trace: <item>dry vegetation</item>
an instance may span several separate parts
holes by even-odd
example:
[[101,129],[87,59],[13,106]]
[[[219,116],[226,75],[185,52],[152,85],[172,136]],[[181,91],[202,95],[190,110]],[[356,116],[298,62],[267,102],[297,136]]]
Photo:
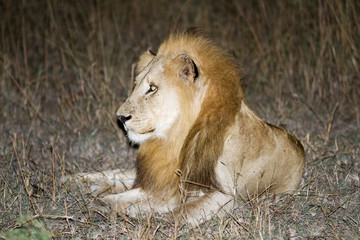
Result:
[[[83,239],[150,239],[154,238],[229,239],[249,238],[262,239],[304,238],[308,239],[344,239],[360,238],[360,106],[360,2],[355,0],[343,1],[213,1],[84,1],[21,1],[1,0],[0,5],[0,235],[11,239],[32,234],[33,238],[47,238],[49,233],[56,239],[78,238]],[[192,229],[185,223],[173,223],[161,217],[151,216],[136,219],[116,218],[109,219],[89,213],[90,197],[75,183],[60,185],[61,176],[78,172],[99,171],[111,168],[132,166],[137,151],[129,146],[115,119],[115,111],[131,90],[131,75],[134,64],[140,53],[150,47],[154,50],[172,29],[183,29],[189,26],[197,26],[208,32],[214,41],[226,48],[248,72],[244,84],[248,102],[263,119],[288,129],[303,141],[307,155],[307,166],[301,187],[297,194],[272,197],[265,196],[249,201],[239,200],[236,209],[223,218],[215,218],[200,227]]]

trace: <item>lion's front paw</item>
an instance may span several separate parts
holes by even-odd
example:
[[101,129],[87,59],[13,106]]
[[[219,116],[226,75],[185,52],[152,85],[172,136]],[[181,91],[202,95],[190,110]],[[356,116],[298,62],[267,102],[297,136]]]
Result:
[[121,199],[121,194],[110,194],[112,195],[108,195],[102,198],[100,198],[100,201],[102,205],[107,207],[109,212],[112,214],[122,215],[124,214],[128,214],[128,209],[130,205],[130,204]]
[[100,198],[97,198],[91,203],[90,207],[90,211],[93,212],[97,213],[104,216],[109,216],[111,213],[111,207],[108,202],[104,201]]
[[90,211],[97,213],[104,216],[113,216],[118,215],[127,214],[127,208],[129,205],[125,202],[120,199],[116,196],[120,194],[113,194],[105,197],[99,198],[95,198],[90,207]]
[[133,183],[132,179],[119,180],[121,179],[110,179],[108,180],[98,181],[90,187],[91,194],[94,196],[103,196],[107,194],[121,193],[122,192],[129,190],[129,189]]
[[71,182],[73,181],[79,183],[79,184],[90,183],[90,184],[94,182],[99,178],[99,174],[89,173],[76,173],[78,174],[68,175],[61,177],[60,182],[63,183],[70,181]]

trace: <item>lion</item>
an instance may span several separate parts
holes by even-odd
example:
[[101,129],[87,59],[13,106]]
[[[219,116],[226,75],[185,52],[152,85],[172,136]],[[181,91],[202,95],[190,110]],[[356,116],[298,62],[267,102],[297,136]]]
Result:
[[126,132],[131,143],[139,145],[135,169],[106,171],[102,173],[79,174],[78,176],[94,183],[90,188],[93,193],[100,194],[102,204],[107,207],[99,206],[102,211],[132,216],[148,212],[156,212],[166,214],[178,214],[186,218],[190,224],[195,225],[202,223],[218,213],[228,211],[237,196],[244,199],[267,192],[277,194],[297,191],[304,171],[305,155],[301,142],[284,130],[262,121],[249,107],[245,100],[241,85],[242,70],[232,57],[202,34],[187,32],[171,33],[167,40],[161,44],[156,54],[149,50],[141,55],[136,68],[135,86],[131,95],[120,107],[116,113]]

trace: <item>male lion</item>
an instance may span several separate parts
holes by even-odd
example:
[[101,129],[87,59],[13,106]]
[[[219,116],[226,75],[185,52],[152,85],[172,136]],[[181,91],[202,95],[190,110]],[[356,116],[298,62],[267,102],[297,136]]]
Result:
[[94,192],[102,195],[102,202],[109,207],[109,211],[133,216],[141,212],[181,212],[191,224],[197,224],[206,220],[234,201],[234,196],[245,198],[269,191],[276,194],[296,190],[300,182],[304,168],[305,155],[301,142],[283,130],[262,121],[247,105],[244,99],[240,80],[242,73],[232,57],[206,38],[197,33],[173,33],[159,48],[157,54],[147,51],[140,58],[136,71],[135,87],[132,94],[117,111],[118,118],[122,123],[129,139],[132,143],[139,144],[139,151],[134,171],[115,170],[102,173],[83,174],[77,175],[95,183],[90,189]]

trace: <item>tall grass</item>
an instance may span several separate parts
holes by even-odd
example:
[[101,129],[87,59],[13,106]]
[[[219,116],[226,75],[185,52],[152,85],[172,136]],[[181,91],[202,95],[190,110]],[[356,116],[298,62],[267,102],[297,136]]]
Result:
[[[339,110],[350,118],[359,117],[359,95],[356,90],[360,87],[359,70],[359,48],[360,30],[358,12],[360,5],[357,1],[298,1],[254,2],[245,4],[235,1],[209,4],[205,1],[196,2],[138,1],[95,1],[91,2],[79,0],[75,3],[68,1],[24,1],[14,5],[10,0],[2,3],[1,36],[2,90],[3,100],[15,99],[10,95],[13,89],[23,93],[15,95],[27,99],[26,110],[30,116],[34,115],[38,106],[45,107],[47,102],[52,101],[62,109],[68,98],[87,108],[97,108],[97,104],[115,109],[122,98],[126,97],[130,87],[131,66],[142,51],[149,47],[156,48],[171,30],[184,28],[193,25],[198,26],[211,34],[214,40],[230,50],[249,73],[246,83],[257,93],[264,91],[267,95],[276,96],[281,103],[283,94],[290,94],[303,100],[322,114],[330,112],[338,102]],[[80,94],[81,98],[73,99]],[[81,119],[86,116],[77,116]]]

